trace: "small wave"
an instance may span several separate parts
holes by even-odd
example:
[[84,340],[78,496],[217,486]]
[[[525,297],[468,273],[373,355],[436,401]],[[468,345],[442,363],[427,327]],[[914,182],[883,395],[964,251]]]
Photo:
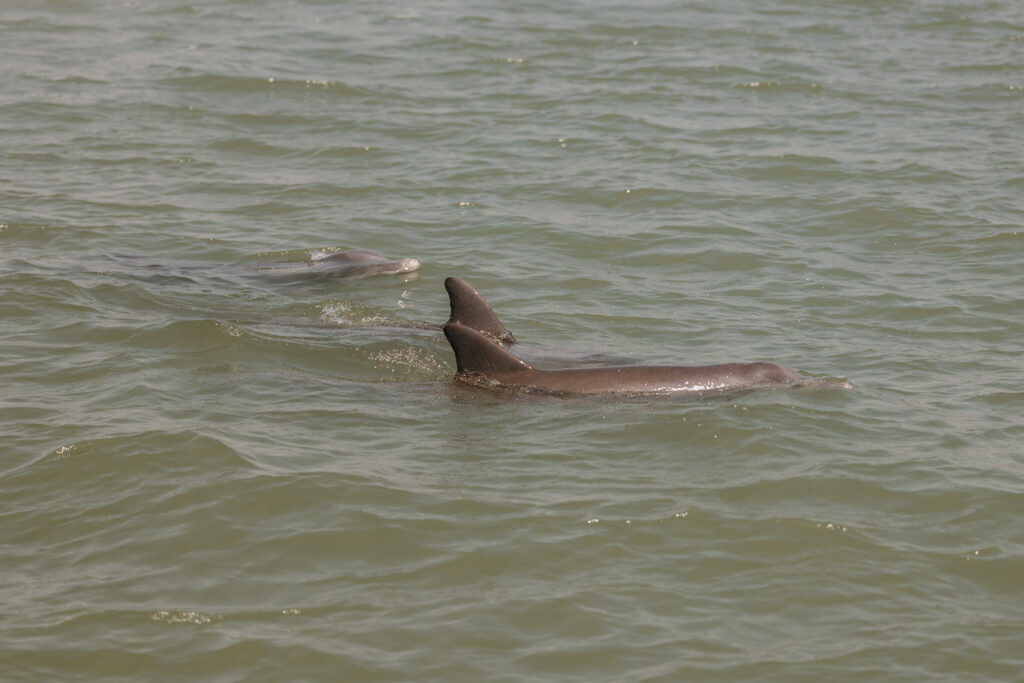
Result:
[[375,352],[370,354],[369,358],[377,363],[374,368],[389,372],[391,376],[387,379],[403,378],[430,379],[436,378],[438,374],[447,374],[449,370],[448,366],[439,360],[438,356],[421,348],[413,346]]
[[233,459],[239,456],[237,452],[219,439],[191,431],[170,432],[163,430],[149,430],[151,431],[134,432],[105,437],[88,439],[66,443],[50,451],[49,458],[59,460],[83,456],[114,456],[165,451],[200,453],[208,460],[210,456],[215,454],[226,455]]
[[132,336],[131,341],[140,347],[161,349],[170,347],[176,351],[184,350],[191,351],[206,351],[222,349],[237,342],[239,338],[247,336],[238,326],[229,323],[211,319],[176,321],[143,330]]
[[168,624],[179,624],[203,626],[221,620],[221,616],[215,613],[211,613],[187,610],[161,610],[151,614],[150,617],[152,621]]
[[284,78],[273,76],[242,76],[214,73],[179,73],[164,79],[167,84],[191,90],[226,92],[265,91],[269,88],[277,90],[291,88],[307,90],[316,89],[340,95],[356,95],[363,94],[363,90],[335,80],[315,77],[301,78]]
[[340,325],[354,325],[381,324],[390,322],[387,317],[370,308],[346,301],[326,303],[322,306],[320,319],[324,322]]
[[819,390],[830,389],[853,389],[853,384],[845,378],[841,377],[826,376],[801,379],[796,381],[786,386],[793,389]]

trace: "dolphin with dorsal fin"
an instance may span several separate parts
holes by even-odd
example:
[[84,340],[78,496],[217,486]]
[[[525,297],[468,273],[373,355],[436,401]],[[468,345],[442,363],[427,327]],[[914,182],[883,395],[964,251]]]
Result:
[[478,332],[495,341],[505,345],[511,345],[516,341],[513,335],[500,321],[478,291],[465,281],[455,277],[448,277],[444,284],[450,298],[451,314],[445,325],[458,323]]
[[647,395],[680,394],[696,395],[795,383],[803,377],[791,368],[769,362],[733,363],[705,366],[649,366],[637,365],[547,370],[535,368],[497,344],[494,335],[477,330],[475,324],[467,324],[462,317],[473,320],[472,312],[485,311],[496,323],[497,317],[476,290],[458,278],[447,278],[445,285],[452,299],[452,316],[442,329],[455,354],[457,368],[456,381],[491,389],[570,396],[591,395]]

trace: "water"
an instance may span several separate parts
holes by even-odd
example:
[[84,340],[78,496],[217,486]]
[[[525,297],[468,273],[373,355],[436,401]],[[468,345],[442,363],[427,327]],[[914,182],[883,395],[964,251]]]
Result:
[[[0,667],[6,680],[434,680],[1023,681],[1024,577],[1024,355],[1024,170],[1024,5],[1007,1],[606,3],[184,2],[8,1],[0,5],[0,345],[0,501]],[[451,349],[436,330],[389,325],[444,321],[448,274],[475,284],[537,364],[602,360],[698,364],[767,358],[815,374],[850,378],[852,390],[754,392],[696,400],[576,400],[497,396],[453,385]],[[257,266],[347,247],[421,260],[415,275],[284,283],[260,277]]]

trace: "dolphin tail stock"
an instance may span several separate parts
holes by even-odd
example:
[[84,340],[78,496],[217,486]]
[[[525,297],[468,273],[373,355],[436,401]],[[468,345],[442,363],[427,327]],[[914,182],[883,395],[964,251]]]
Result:
[[507,345],[512,345],[516,341],[513,335],[501,322],[479,292],[465,281],[455,277],[448,277],[444,284],[450,298],[451,314],[446,326],[450,324],[457,323],[481,333],[494,341]]
[[457,321],[450,321],[443,326],[443,331],[455,354],[458,374],[472,374],[486,377],[495,374],[534,370],[531,366],[508,351],[488,336]]

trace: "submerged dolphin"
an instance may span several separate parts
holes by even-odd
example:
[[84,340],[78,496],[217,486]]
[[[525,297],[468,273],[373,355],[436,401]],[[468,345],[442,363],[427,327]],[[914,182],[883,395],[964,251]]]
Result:
[[406,258],[394,260],[373,252],[361,250],[348,250],[306,260],[307,266],[319,269],[332,276],[357,277],[385,274],[401,274],[416,271],[420,265],[419,261],[414,258]]
[[349,278],[359,278],[377,275],[407,274],[416,271],[421,263],[415,258],[392,259],[373,252],[361,250],[348,250],[321,256],[311,256],[303,262],[262,264],[256,268],[261,273],[284,279],[303,278],[311,276]]
[[[793,383],[803,378],[793,369],[772,362],[734,363],[705,366],[621,366],[544,370],[536,368],[510,353],[493,340],[492,336],[478,331],[472,322],[477,314],[495,316],[481,296],[464,281],[451,277],[444,282],[452,302],[452,316],[442,329],[455,354],[457,367],[456,381],[492,389],[564,395],[633,395],[684,394],[697,395],[708,392],[720,392]],[[475,295],[476,299],[464,296],[467,290]]]

